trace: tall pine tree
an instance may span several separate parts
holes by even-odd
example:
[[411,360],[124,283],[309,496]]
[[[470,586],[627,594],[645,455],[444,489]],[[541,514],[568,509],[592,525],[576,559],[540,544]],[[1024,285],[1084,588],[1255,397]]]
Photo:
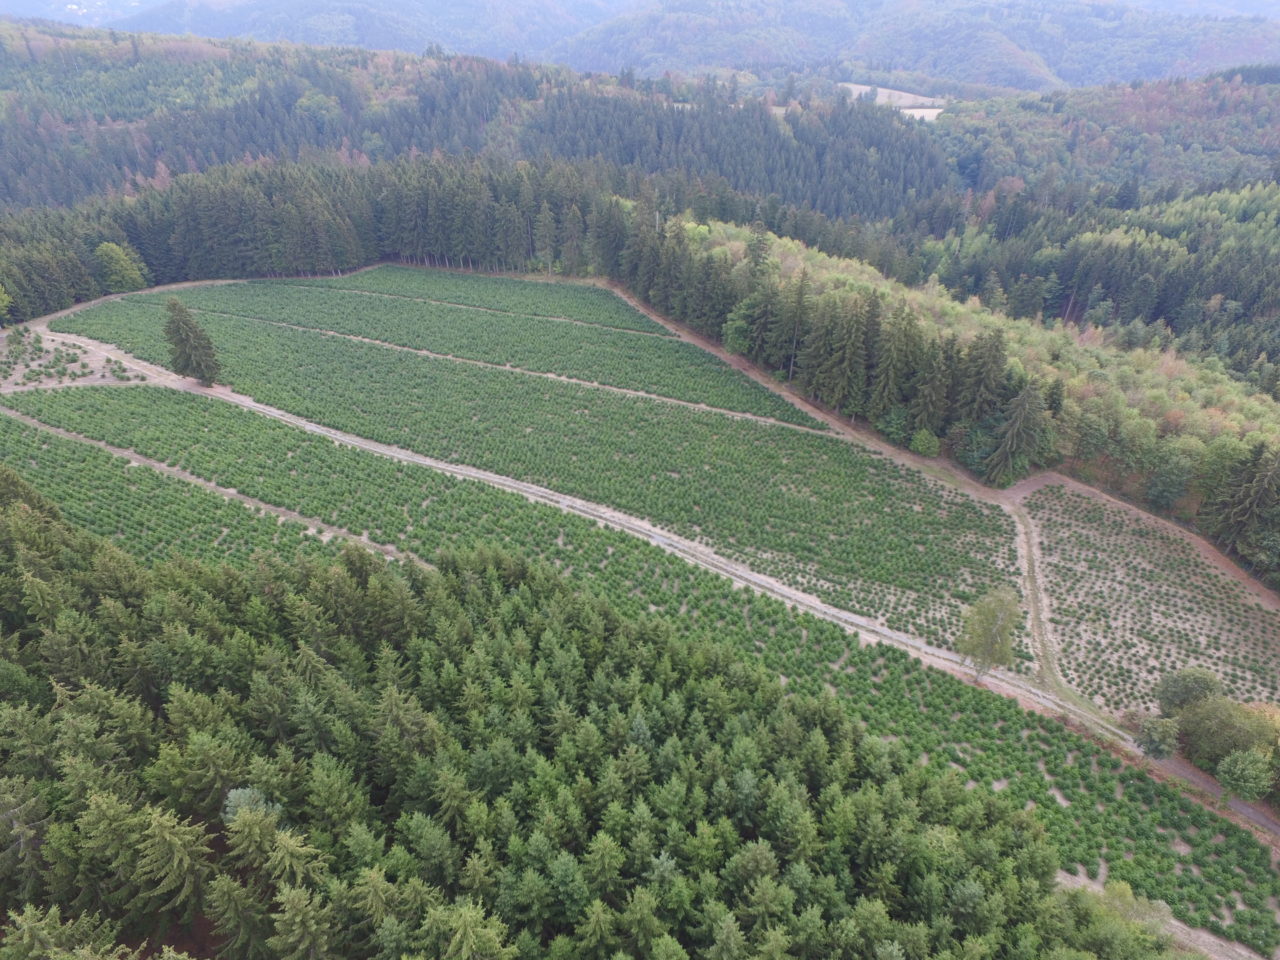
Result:
[[205,386],[212,386],[221,371],[214,346],[207,333],[196,323],[189,310],[177,298],[170,298],[166,304],[168,316],[164,332],[171,348],[171,366],[178,374],[199,380]]

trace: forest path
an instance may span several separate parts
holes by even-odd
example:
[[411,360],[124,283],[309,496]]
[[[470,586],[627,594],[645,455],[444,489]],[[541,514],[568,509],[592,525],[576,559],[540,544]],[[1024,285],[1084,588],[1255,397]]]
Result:
[[430,566],[415,555],[401,550],[390,544],[374,541],[365,533],[358,534],[354,532],[244,494],[233,488],[224,487],[197,475],[141,454],[131,449],[117,447],[84,435],[48,424],[0,404],[0,414],[47,433],[96,447],[123,459],[136,466],[142,466],[217,494],[225,499],[241,503],[255,512],[299,523],[323,542],[335,539],[347,541],[377,552],[392,560]]
[[[665,532],[649,522],[614,509],[472,467],[445,462],[319,425],[220,386],[208,388],[90,338],[46,331],[49,321],[92,304],[84,304],[28,323],[31,328],[89,350],[109,349],[133,371],[145,374],[151,382],[185,392],[220,399],[351,447],[518,493],[527,499],[580,515],[641,538],[700,567],[725,576],[736,583],[840,625],[858,637],[861,644],[879,640],[906,650],[930,664],[972,684],[973,672],[958,655],[844,610],[725,558],[703,546]],[[1025,558],[1024,578],[1038,585],[1028,598],[1033,632],[1044,621],[1040,598],[1043,590],[1034,565],[1038,554],[1034,529],[1024,511],[1011,509],[1037,488],[1059,482],[1146,514],[1060,474],[1046,470],[1006,490],[988,489],[950,465],[903,451],[797,395],[759,369],[643,306],[623,292],[615,290],[626,302],[685,339],[711,351],[812,416],[829,424],[840,437],[880,451],[889,457],[1009,510],[1019,532],[1019,554]],[[1157,761],[1142,756],[1131,735],[1101,710],[1051,680],[1026,678],[1006,671],[992,671],[980,686],[1016,699],[1026,709],[1072,722],[1081,730],[1110,744],[1119,756],[1208,804],[1222,796],[1215,779],[1176,757]],[[1274,851],[1280,851],[1280,816],[1265,806],[1232,799],[1218,811],[1256,835]],[[1042,627],[1037,642],[1041,666],[1051,661],[1052,649]],[[1184,530],[1183,536],[1203,540]]]
[[[957,653],[929,645],[921,639],[883,626],[877,621],[831,606],[818,598],[726,558],[707,547],[671,533],[645,520],[606,506],[475,467],[440,460],[331,428],[261,403],[226,386],[203,387],[195,381],[109,347],[131,370],[145,375],[149,384],[223,401],[341,444],[401,462],[421,466],[462,479],[475,480],[522,496],[528,500],[578,515],[638,537],[703,568],[726,576],[735,583],[772,596],[796,608],[838,624],[860,637],[860,642],[881,641],[909,651],[923,661],[965,679],[972,679],[972,671]],[[1109,738],[1128,739],[1122,730],[1042,689],[1035,681],[1001,670],[987,676],[984,686],[1018,699],[1025,707],[1052,715],[1065,715]],[[107,345],[79,335],[58,333],[47,335],[87,349],[104,349]],[[122,381],[118,386],[126,389],[136,384]],[[32,321],[42,329],[45,321]]]

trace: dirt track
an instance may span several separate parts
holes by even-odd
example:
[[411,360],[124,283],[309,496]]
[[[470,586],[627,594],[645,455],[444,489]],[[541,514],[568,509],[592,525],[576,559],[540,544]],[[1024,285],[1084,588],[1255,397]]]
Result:
[[[1039,559],[1035,529],[1020,502],[1041,486],[1061,483],[1137,511],[1132,507],[1056,473],[1045,471],[1005,491],[988,489],[944,462],[922,458],[892,446],[798,396],[760,370],[642,306],[622,291],[614,292],[678,336],[718,356],[804,411],[828,424],[836,435],[863,445],[1007,510],[1019,530],[1019,550],[1041,676],[1038,682],[1003,671],[986,677],[985,687],[1018,700],[1025,708],[1072,720],[1077,726],[1119,746],[1131,761],[1141,763],[1162,780],[1185,781],[1198,793],[1220,797],[1217,781],[1178,758],[1154,762],[1142,758],[1129,734],[1063,685],[1053,670],[1053,640],[1044,628],[1042,585],[1036,574]],[[208,388],[110,348],[132,370],[145,373],[151,383],[186,392],[220,399],[345,445],[514,492],[531,501],[572,512],[639,537],[694,564],[842,626],[859,637],[859,642],[881,641],[906,649],[923,661],[969,681],[972,673],[957,655],[838,608],[719,555],[706,547],[667,533],[651,523],[616,510],[487,471],[434,459],[329,428],[257,402],[222,385]],[[1228,806],[1236,822],[1255,831],[1274,849],[1280,849],[1280,820],[1267,808],[1232,800]],[[52,341],[61,340],[88,349],[102,350],[105,345],[81,336],[47,333],[48,322],[89,304],[30,322]],[[1199,541],[1221,563],[1235,566],[1201,539],[1170,523],[1181,535]]]

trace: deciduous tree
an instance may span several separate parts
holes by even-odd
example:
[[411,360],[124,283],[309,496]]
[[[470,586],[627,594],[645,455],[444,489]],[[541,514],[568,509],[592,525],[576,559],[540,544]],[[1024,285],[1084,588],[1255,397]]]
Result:
[[981,598],[969,609],[961,635],[956,642],[956,649],[975,667],[975,677],[980,680],[993,666],[1008,666],[1013,660],[1013,638],[1020,619],[1020,608],[1017,596],[1011,587],[998,587]]

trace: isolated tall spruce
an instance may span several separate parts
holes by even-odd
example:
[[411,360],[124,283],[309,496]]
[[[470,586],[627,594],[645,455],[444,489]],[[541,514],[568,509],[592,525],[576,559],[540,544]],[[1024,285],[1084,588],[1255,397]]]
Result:
[[170,298],[165,305],[168,315],[164,333],[171,350],[171,368],[179,374],[199,380],[204,387],[212,386],[221,371],[213,343],[206,332],[198,325],[187,308],[175,298]]

